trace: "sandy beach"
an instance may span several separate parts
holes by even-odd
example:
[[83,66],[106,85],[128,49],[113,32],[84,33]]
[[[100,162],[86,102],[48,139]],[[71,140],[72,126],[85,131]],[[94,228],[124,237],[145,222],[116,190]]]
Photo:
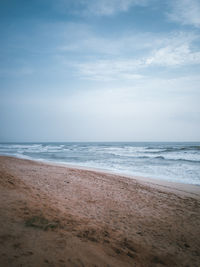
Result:
[[48,266],[119,266],[123,267],[130,266],[200,266],[200,186],[181,185],[131,177],[125,177],[115,174],[92,170],[86,170],[79,168],[60,166],[10,157],[0,156],[0,266],[6,267],[27,266],[33,267]]

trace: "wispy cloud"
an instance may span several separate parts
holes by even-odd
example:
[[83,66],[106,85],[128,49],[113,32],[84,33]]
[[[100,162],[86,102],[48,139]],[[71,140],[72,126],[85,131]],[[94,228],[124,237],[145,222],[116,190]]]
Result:
[[142,78],[142,75],[138,74],[137,74],[136,70],[137,66],[141,65],[141,61],[121,60],[96,60],[98,61],[91,62],[87,62],[75,64],[75,68],[77,68],[82,78],[84,78],[94,80],[109,81],[113,80],[126,78],[127,79],[138,79]]
[[200,26],[200,1],[198,0],[173,0],[175,1],[171,1],[170,4],[172,9],[168,16],[171,20],[182,24],[185,25],[191,25],[199,28]]
[[79,52],[90,53],[90,55],[94,53],[109,55],[130,54],[130,52],[132,56],[137,55],[141,50],[144,53],[150,49],[157,48],[173,44],[175,46],[179,46],[185,43],[190,43],[199,37],[196,34],[184,32],[171,32],[167,34],[159,34],[150,32],[146,32],[124,31],[121,35],[117,36],[106,36],[100,35],[95,33],[92,28],[77,24],[78,25],[72,24],[74,25],[64,25],[62,35],[66,36],[62,42],[56,49],[60,52],[66,52],[75,53]]
[[126,12],[131,8],[135,6],[146,6],[151,0],[75,0],[77,1],[71,0],[58,0],[57,5],[62,12],[65,10],[70,10],[70,8],[74,15],[75,14],[89,15],[102,16],[111,16],[121,12]]
[[200,64],[200,52],[192,52],[188,44],[177,47],[171,46],[167,46],[159,49],[154,52],[153,51],[153,55],[146,59],[145,64],[147,66],[153,65],[164,66],[180,66],[185,65]]
[[[169,69],[200,64],[200,53],[199,49],[195,49],[193,46],[194,41],[198,40],[199,36],[194,34],[190,34],[182,32],[178,33],[177,32],[167,36],[156,36],[152,35],[153,45],[144,48],[142,44],[142,40],[137,39],[137,44],[133,41],[133,48],[129,47],[129,58],[123,50],[117,49],[115,50],[114,42],[112,42],[113,48],[118,55],[114,57],[110,54],[103,58],[98,59],[98,52],[94,57],[90,57],[78,62],[72,64],[73,68],[75,68],[77,75],[84,79],[108,81],[124,79],[129,80],[134,80],[144,78],[144,71],[151,70],[155,67],[163,67],[170,71]],[[139,47],[141,43],[142,54],[139,50],[136,54],[135,46]],[[121,41],[124,45],[128,39],[125,39]],[[120,46],[120,41],[117,45],[118,49]],[[104,45],[106,48],[106,43]]]
[[120,12],[124,12],[128,11],[131,7],[136,6],[142,6],[146,4],[149,0],[104,0],[95,0],[97,1],[91,0],[81,0],[80,3],[82,4],[83,8],[83,12],[88,14],[92,14],[102,16],[106,16],[113,15]]

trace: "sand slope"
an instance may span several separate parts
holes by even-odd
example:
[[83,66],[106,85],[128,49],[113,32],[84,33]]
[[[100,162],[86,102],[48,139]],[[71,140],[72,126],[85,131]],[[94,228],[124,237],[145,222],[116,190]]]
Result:
[[0,157],[0,266],[116,266],[200,266],[200,199],[182,194],[178,194],[160,187],[153,187],[133,179],[92,171],[57,166],[9,157]]

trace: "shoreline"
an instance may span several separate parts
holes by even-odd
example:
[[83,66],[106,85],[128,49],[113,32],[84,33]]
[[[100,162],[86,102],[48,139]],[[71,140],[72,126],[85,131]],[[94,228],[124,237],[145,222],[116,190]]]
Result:
[[[83,170],[100,173],[105,174],[109,174],[117,176],[122,178],[129,179],[137,180],[140,183],[142,183],[155,187],[155,186],[159,188],[160,187],[167,190],[171,191],[179,193],[177,192],[188,194],[188,196],[192,194],[200,199],[200,185],[181,183],[180,183],[169,181],[159,178],[152,178],[143,176],[123,174],[119,172],[110,170],[107,170],[99,168],[88,167],[80,166],[66,163],[62,163],[54,162],[56,163],[46,161],[45,164],[47,164],[57,166],[62,166],[67,168]],[[38,161],[41,162],[42,164],[42,161]]]
[[147,181],[142,181],[136,177],[132,178],[101,171],[80,169],[11,157],[0,156],[0,265],[12,267],[19,266],[40,267],[55,266],[61,267],[70,266],[124,267],[165,266],[200,266],[200,240],[196,237],[200,236],[200,200],[194,193],[177,190]]
[[46,160],[42,160],[23,158],[12,156],[8,156],[0,155],[0,157],[15,158],[30,161],[36,162],[46,165],[44,164],[55,166],[59,166],[68,168],[72,169],[83,170],[100,173],[103,174],[109,174],[121,177],[121,178],[137,180],[139,182],[144,184],[148,186],[155,187],[166,190],[166,191],[170,192],[170,191],[175,193],[200,199],[200,185],[192,184],[180,183],[171,181],[163,180],[159,178],[155,178],[149,177],[124,174],[119,172],[105,169],[91,167],[87,167],[83,166],[70,164],[68,163],[64,163],[54,162]]
[[[170,182],[174,183],[194,185],[200,185],[200,178],[198,172],[199,168],[197,163],[198,161],[198,150],[199,144],[195,142],[194,143],[188,142],[186,145],[186,142],[171,142],[175,145],[171,145],[167,142],[163,143],[155,142],[156,146],[151,142],[130,144],[130,148],[127,143],[123,142],[123,146],[116,144],[112,146],[108,145],[108,150],[106,145],[94,151],[93,147],[91,151],[87,142],[85,145],[79,147],[78,143],[46,143],[26,143],[16,143],[17,147],[8,145],[3,148],[2,153],[8,154],[4,156],[13,156],[19,158],[40,161],[48,163],[63,164],[67,166],[78,167],[94,170],[101,170],[125,176],[131,177],[135,176],[149,178],[153,180]],[[193,155],[193,149],[196,149],[197,157]],[[80,151],[80,159],[72,158],[77,156]],[[53,154],[62,151],[63,155],[57,154]],[[45,153],[44,155],[40,155],[39,151]],[[98,153],[100,157],[100,163],[98,160]],[[33,151],[33,154],[25,153]],[[65,152],[69,150],[69,155]],[[104,160],[108,157],[108,162]],[[89,147],[85,151],[85,147]]]

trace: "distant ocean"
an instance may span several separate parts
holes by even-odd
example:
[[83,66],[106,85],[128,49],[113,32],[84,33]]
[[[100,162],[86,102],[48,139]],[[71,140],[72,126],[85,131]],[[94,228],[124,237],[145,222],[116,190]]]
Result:
[[95,142],[91,143],[0,143],[0,155],[9,155],[22,158],[51,162],[69,164],[86,167],[97,168],[116,172],[122,174],[142,176],[189,184],[193,184],[200,185],[200,142],[196,143],[182,142],[183,143],[149,142]]

